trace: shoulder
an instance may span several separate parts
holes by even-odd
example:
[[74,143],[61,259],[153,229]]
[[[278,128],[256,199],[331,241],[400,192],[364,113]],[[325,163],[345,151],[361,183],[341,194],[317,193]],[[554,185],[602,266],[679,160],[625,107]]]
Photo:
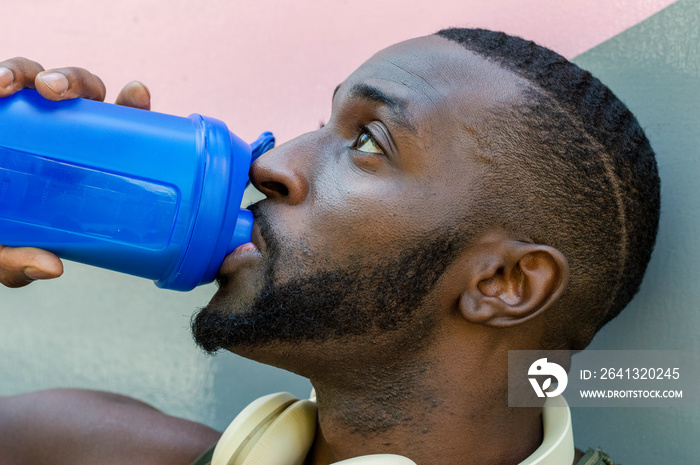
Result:
[[57,389],[7,397],[0,397],[0,450],[11,453],[0,456],[0,465],[32,463],[72,464],[87,464],[118,465],[130,463],[188,465],[218,440],[220,434],[207,426],[165,414],[149,405],[131,398],[111,393],[73,389]]

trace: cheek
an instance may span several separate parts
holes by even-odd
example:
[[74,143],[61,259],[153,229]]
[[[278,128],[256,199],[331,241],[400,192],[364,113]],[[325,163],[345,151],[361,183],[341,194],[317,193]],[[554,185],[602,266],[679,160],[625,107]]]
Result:
[[440,208],[436,208],[437,194],[419,186],[408,187],[397,182],[382,181],[370,178],[370,180],[356,183],[351,187],[344,184],[328,186],[313,201],[306,230],[314,236],[314,242],[338,254],[375,256],[375,254],[403,250],[417,239],[425,236],[426,232],[434,229],[434,224],[438,219]]

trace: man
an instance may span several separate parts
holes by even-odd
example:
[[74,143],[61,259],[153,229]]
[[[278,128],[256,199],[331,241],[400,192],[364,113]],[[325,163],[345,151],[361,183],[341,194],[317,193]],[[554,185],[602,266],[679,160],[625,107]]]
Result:
[[[317,131],[300,136],[261,157],[251,168],[251,181],[268,198],[252,207],[256,220],[252,241],[230,254],[220,269],[218,293],[192,321],[196,342],[210,353],[223,349],[309,377],[317,392],[318,426],[305,463],[323,465],[367,454],[400,454],[419,464],[518,464],[534,455],[543,440],[542,408],[507,408],[507,350],[583,349],[600,327],[616,315],[636,293],[653,248],[658,221],[659,185],[653,152],[634,117],[600,82],[561,57],[528,41],[489,31],[452,29],[383,49],[335,89],[331,120]],[[216,441],[217,433],[186,421],[170,418],[132,400],[97,393],[54,391],[1,400],[0,443],[13,454],[5,463],[38,462],[37,457],[104,463],[186,463]],[[33,84],[47,98],[104,97],[102,82],[84,70],[69,69],[39,74],[40,66],[17,58],[0,64],[11,71],[4,95]],[[40,250],[0,249],[0,278],[7,286],[60,275],[59,259]],[[134,83],[120,94],[119,103],[148,107],[148,93]],[[56,422],[74,407],[85,413],[62,425]],[[584,453],[572,451],[567,463],[578,463]],[[604,463],[590,451],[584,463]],[[50,436],[51,447],[35,439]],[[115,420],[105,428],[104,414]]]

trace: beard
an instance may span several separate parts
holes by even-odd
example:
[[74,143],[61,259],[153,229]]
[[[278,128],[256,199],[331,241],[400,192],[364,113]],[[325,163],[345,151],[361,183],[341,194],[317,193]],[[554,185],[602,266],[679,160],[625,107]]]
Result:
[[[393,256],[376,259],[372,265],[353,265],[342,268],[309,272],[300,271],[280,284],[276,278],[281,254],[280,243],[274,236],[269,223],[257,204],[252,209],[268,251],[261,289],[251,304],[241,308],[223,307],[210,303],[193,317],[191,325],[195,343],[211,355],[219,350],[261,346],[275,342],[298,343],[307,341],[321,342],[336,338],[366,335],[373,331],[388,332],[410,327],[420,334],[412,334],[413,340],[423,340],[435,326],[433,312],[417,312],[465,242],[464,233],[432,232],[422,239],[413,241],[417,246],[408,248]],[[221,275],[218,279],[220,288],[225,288],[229,278]]]

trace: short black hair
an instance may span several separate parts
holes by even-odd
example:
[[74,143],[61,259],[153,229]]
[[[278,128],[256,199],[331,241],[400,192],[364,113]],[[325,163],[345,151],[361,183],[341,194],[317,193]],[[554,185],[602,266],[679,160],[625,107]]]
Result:
[[526,80],[529,84],[523,91],[523,102],[495,113],[490,127],[496,135],[488,144],[499,174],[493,176],[494,195],[502,194],[513,201],[499,208],[493,219],[506,227],[524,231],[536,242],[557,247],[567,258],[571,268],[570,283],[552,318],[553,332],[566,334],[566,339],[555,343],[544,341],[551,348],[583,349],[602,326],[618,315],[638,291],[653,249],[658,227],[660,204],[660,182],[653,150],[637,120],[613,92],[592,75],[553,51],[522,38],[483,29],[450,28],[439,31],[437,35],[454,42]]

